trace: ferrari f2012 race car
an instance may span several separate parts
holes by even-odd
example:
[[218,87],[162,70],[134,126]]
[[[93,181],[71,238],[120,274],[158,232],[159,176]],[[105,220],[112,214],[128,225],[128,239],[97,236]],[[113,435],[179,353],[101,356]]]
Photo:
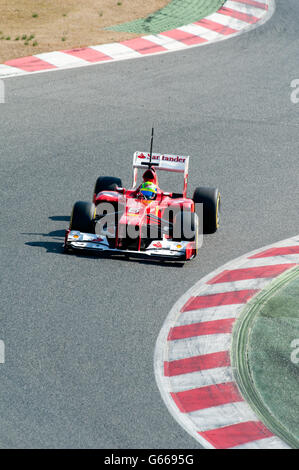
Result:
[[[199,246],[199,233],[215,233],[219,226],[220,200],[220,194],[217,188],[197,187],[194,192],[192,198],[187,198],[187,191],[189,160],[189,156],[183,156],[153,153],[135,151],[133,158],[133,183],[131,189],[125,189],[120,179],[115,177],[103,176],[98,177],[94,189],[92,202],[79,201],[74,204],[69,227],[66,231],[63,251],[68,252],[80,250],[88,250],[99,253],[123,255],[131,257],[153,258],[184,261],[193,259],[197,254]],[[166,171],[184,174],[183,192],[178,193],[162,191],[158,185],[157,171]],[[138,185],[138,172],[142,168],[144,172],[141,183]]]

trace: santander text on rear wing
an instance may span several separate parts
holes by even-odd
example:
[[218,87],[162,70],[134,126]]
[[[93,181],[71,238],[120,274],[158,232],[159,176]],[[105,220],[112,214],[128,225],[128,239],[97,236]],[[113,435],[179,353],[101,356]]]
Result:
[[180,173],[184,173],[184,181],[183,196],[186,197],[187,189],[188,178],[189,164],[189,156],[182,156],[165,154],[161,154],[153,153],[150,159],[150,153],[146,152],[138,152],[138,151],[134,153],[133,160],[133,187],[135,188],[137,184],[137,179],[138,169],[146,169],[150,165],[156,170],[160,170]]

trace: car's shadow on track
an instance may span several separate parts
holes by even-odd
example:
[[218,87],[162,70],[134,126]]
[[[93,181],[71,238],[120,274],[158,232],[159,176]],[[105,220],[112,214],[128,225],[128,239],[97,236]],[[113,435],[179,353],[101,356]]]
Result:
[[[46,249],[48,253],[63,254],[63,242],[65,234],[66,227],[63,229],[55,230],[48,233],[41,233],[37,232],[33,233],[23,232],[22,235],[36,236],[55,239],[55,241],[33,241],[25,242],[25,245],[33,247],[41,247]],[[54,221],[69,222],[70,220],[70,216],[50,216],[49,219]]]
[[49,219],[55,221],[62,221],[69,222],[70,220],[70,216],[50,216]]
[[50,253],[63,254],[61,246],[62,245],[61,241],[60,243],[56,242],[26,242],[25,245],[33,247],[40,247],[44,248]]
[[[119,255],[98,254],[93,256],[89,255],[89,257],[93,258],[94,259],[109,259],[113,261],[117,260],[118,261],[122,261],[131,263],[156,266],[163,267],[171,267],[180,268],[184,267],[184,262],[180,262],[160,260],[143,259],[133,258],[135,257],[129,258],[128,256],[120,255]],[[88,253],[86,254],[82,252],[83,253],[72,253],[72,255],[79,256],[88,256]]]
[[48,251],[46,252],[55,253],[63,253],[62,246],[65,233],[65,230],[58,230],[47,233],[22,233],[22,235],[29,235],[46,237],[50,237],[57,238],[57,241],[35,241],[25,242],[25,245],[33,247],[40,247],[44,248]]
[[[142,259],[120,255],[110,255],[102,253],[91,253],[81,251],[83,252],[72,252],[71,255],[78,258],[91,259],[106,259],[129,262],[137,263],[147,265],[153,265],[161,267],[175,267],[180,268],[184,267],[185,262],[158,260]],[[64,255],[65,256],[69,256],[70,254],[63,251],[63,242],[65,234],[65,229],[61,229],[59,230],[55,230],[48,233],[38,233],[23,232],[22,235],[39,236],[56,239],[55,241],[33,241],[25,242],[26,246],[42,248],[45,248],[48,253]],[[69,216],[52,216],[48,219],[55,221],[60,221],[69,222],[70,218]]]

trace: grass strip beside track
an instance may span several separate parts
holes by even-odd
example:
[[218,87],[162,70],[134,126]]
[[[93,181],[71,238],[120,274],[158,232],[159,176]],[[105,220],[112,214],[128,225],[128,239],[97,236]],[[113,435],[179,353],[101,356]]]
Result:
[[291,345],[294,340],[299,340],[299,266],[281,275],[257,296],[249,302],[234,326],[231,356],[233,370],[236,381],[244,397],[261,420],[271,431],[293,448],[299,448],[299,434],[298,430],[299,404],[298,378],[299,364],[291,359],[292,350]]
[[144,18],[106,28],[106,29],[121,32],[129,32],[139,34],[157,34],[161,32],[173,29],[199,20],[217,11],[225,2],[225,0],[172,0],[168,5]]

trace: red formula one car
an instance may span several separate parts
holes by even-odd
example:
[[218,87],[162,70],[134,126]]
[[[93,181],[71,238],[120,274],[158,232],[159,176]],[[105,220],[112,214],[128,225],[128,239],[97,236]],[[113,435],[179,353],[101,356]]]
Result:
[[[189,157],[151,153],[135,152],[133,159],[133,181],[132,188],[128,189],[124,188],[120,179],[115,177],[101,176],[96,181],[92,202],[79,201],[74,204],[69,228],[66,232],[64,247],[65,252],[81,250],[88,250],[100,253],[115,254],[121,254],[132,257],[154,258],[185,261],[193,259],[197,254],[201,233],[215,233],[219,226],[220,196],[218,189],[214,188],[200,187],[196,188],[192,198],[187,198],[187,192]],[[166,192],[159,189],[157,171],[166,171],[184,174],[183,193]],[[142,182],[138,185],[138,169],[143,169]]]

